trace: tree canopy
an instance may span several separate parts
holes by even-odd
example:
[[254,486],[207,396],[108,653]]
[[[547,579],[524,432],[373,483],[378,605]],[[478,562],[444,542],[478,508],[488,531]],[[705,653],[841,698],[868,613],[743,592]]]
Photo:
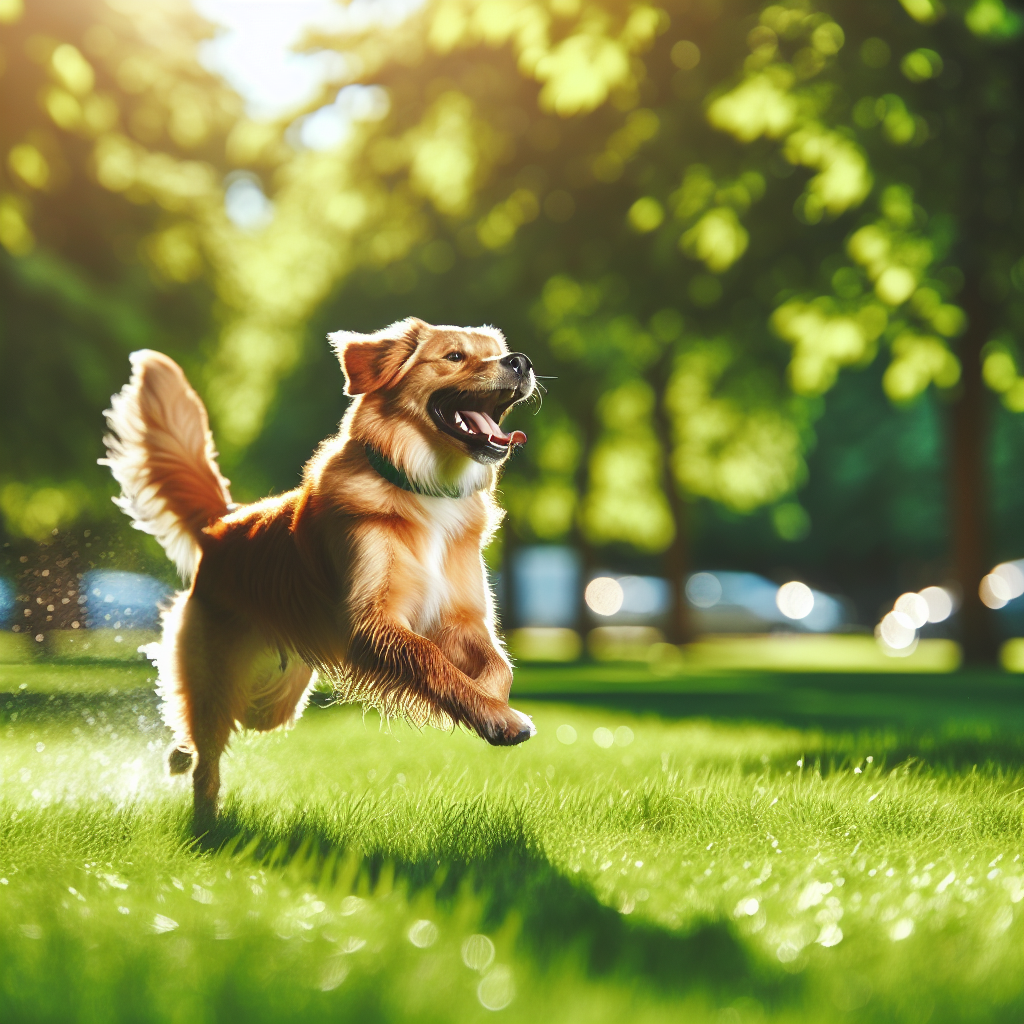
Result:
[[[978,490],[988,393],[1014,414],[1024,411],[1020,341],[1024,317],[1021,202],[1020,13],[998,0],[788,0],[678,0],[655,5],[607,0],[431,0],[392,27],[309,37],[309,49],[339,51],[344,69],[311,107],[274,123],[247,119],[238,97],[196,63],[196,42],[211,31],[180,4],[98,1],[78,6],[5,2],[3,86],[20,113],[4,119],[0,232],[10,315],[3,334],[9,384],[5,429],[20,440],[0,472],[7,529],[34,529],[74,511],[100,393],[116,385],[123,352],[145,343],[191,359],[229,469],[245,494],[282,480],[274,455],[338,417],[337,383],[313,382],[300,368],[325,365],[321,326],[371,328],[410,312],[430,319],[496,323],[550,376],[544,410],[502,484],[516,537],[666,555],[671,575],[685,570],[687,522],[696,499],[742,516],[767,505],[776,536],[794,542],[807,535],[808,514],[800,499],[825,397],[844,374],[879,362],[881,391],[901,408],[934,393],[949,427],[956,493]],[[304,409],[281,411],[278,392],[291,376],[317,390]],[[962,530],[986,531],[984,493],[956,507]],[[17,347],[30,332],[48,338],[27,357]],[[969,577],[986,557],[982,547],[956,571]],[[48,488],[52,511],[25,511]]]

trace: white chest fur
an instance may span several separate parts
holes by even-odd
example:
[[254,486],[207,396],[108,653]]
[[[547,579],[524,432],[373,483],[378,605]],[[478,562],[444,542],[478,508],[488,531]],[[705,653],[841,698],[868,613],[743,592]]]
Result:
[[418,497],[423,513],[423,533],[418,553],[418,563],[421,586],[421,595],[414,630],[423,636],[438,626],[445,610],[450,605],[451,591],[447,570],[448,553],[452,542],[465,532],[470,511],[468,507],[472,499],[461,499]]

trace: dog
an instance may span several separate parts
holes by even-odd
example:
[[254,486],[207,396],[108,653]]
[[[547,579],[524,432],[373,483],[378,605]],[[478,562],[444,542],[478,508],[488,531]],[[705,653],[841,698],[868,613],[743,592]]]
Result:
[[237,728],[269,731],[296,722],[319,676],[332,684],[338,696],[423,725],[469,728],[493,745],[516,745],[536,734],[531,719],[508,706],[513,669],[497,633],[494,606],[481,553],[502,519],[494,494],[499,471],[526,434],[501,428],[503,416],[533,395],[538,384],[525,354],[510,351],[501,332],[489,327],[466,329],[407,319],[369,336],[345,331],[329,335],[352,399],[337,434],[322,443],[305,467],[300,487],[249,505],[235,506],[219,467],[205,407],[176,362],[150,349],[131,354],[131,380],[110,402],[105,460],[122,490],[116,502],[137,528],[156,537],[189,585],[164,612],[162,638],[150,655],[156,663],[163,718],[175,735],[167,761],[171,774],[192,774],[195,821],[206,825],[216,817],[222,753]]

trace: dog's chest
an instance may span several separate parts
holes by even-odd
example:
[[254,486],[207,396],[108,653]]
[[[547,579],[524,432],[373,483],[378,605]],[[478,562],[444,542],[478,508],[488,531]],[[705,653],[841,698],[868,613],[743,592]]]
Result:
[[448,562],[452,545],[463,537],[467,526],[464,515],[459,507],[462,503],[444,499],[426,498],[427,513],[422,523],[418,548],[420,595],[416,626],[416,631],[422,634],[428,633],[438,625],[444,610],[449,604],[452,596],[452,583]]
[[419,613],[419,632],[426,632],[437,625],[443,607],[448,603],[449,587],[445,574],[445,563],[449,545],[448,533],[436,526],[427,531],[421,551],[422,592]]

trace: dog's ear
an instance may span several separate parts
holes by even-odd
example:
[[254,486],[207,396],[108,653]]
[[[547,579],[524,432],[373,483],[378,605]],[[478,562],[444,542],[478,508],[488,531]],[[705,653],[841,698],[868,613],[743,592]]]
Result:
[[346,379],[345,393],[350,396],[365,394],[397,383],[409,369],[425,332],[426,324],[415,318],[407,318],[371,335],[342,331],[332,333],[328,338],[341,363]]

